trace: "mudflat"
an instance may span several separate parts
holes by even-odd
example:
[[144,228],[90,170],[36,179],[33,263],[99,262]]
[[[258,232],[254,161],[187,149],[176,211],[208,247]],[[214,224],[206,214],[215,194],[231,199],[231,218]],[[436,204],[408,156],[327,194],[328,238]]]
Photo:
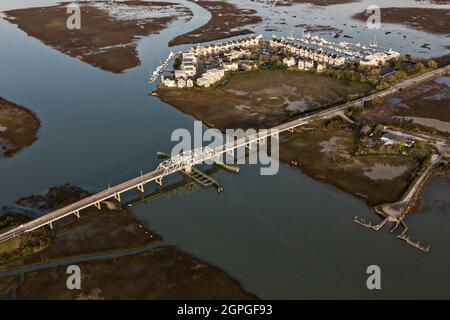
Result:
[[[76,263],[80,266],[83,277],[82,290],[67,290],[66,284],[67,274],[64,262],[60,267],[29,272],[25,272],[23,276],[8,276],[0,277],[0,299],[16,298],[21,299],[147,299],[252,299],[256,297],[242,289],[239,283],[220,270],[185,253],[176,248],[164,246],[149,248],[140,253],[127,253],[131,250],[158,244],[163,239],[159,235],[145,228],[136,220],[128,209],[122,209],[117,202],[102,203],[102,209],[88,208],[80,212],[80,218],[69,216],[55,223],[53,231],[45,227],[0,244],[0,272],[26,266],[82,256],[92,257],[115,253],[120,257]],[[85,190],[67,184],[62,186],[49,189],[46,194],[26,197],[16,201],[17,207],[3,208],[3,214],[0,219],[0,232],[28,220],[20,210],[47,212],[89,196]]]
[[[381,21],[385,23],[391,23],[400,24],[417,30],[421,30],[429,33],[445,35],[450,34],[450,30],[448,21],[450,13],[450,9],[438,8],[398,7],[381,8]],[[366,21],[369,15],[366,11],[355,14],[352,18],[362,21]]]
[[231,128],[267,128],[272,127],[288,120],[292,113],[307,110],[318,103],[323,107],[341,101],[349,94],[369,91],[369,85],[357,82],[347,83],[328,76],[309,72],[282,70],[255,70],[231,75],[226,84],[218,88],[202,89],[184,89],[159,87],[156,92],[162,100],[183,112],[192,116],[210,126],[223,130]]
[[164,2],[150,2],[133,0],[121,2],[99,1],[80,1],[76,2],[80,9],[81,24],[80,29],[68,30],[66,22],[70,15],[66,12],[71,3],[65,2],[49,7],[37,7],[5,11],[6,19],[17,26],[26,33],[61,52],[104,70],[119,73],[139,65],[140,63],[136,49],[138,38],[157,33],[167,27],[169,23],[180,18],[188,19],[192,18],[192,12],[187,8],[179,4]]
[[0,157],[11,157],[24,148],[33,144],[37,139],[37,133],[41,125],[39,120],[35,114],[31,111],[22,106],[20,106],[0,97]]
[[374,155],[357,156],[353,153],[357,146],[357,134],[356,130],[344,125],[338,128],[332,128],[322,125],[314,125],[298,130],[293,134],[282,136],[280,150],[280,160],[300,169],[313,178],[333,185],[344,191],[362,199],[371,206],[383,203],[396,201],[400,198],[408,187],[414,173],[419,165],[411,156],[390,156]]
[[172,247],[160,247],[144,253],[105,261],[101,260],[97,261],[78,263],[82,276],[82,290],[68,290],[66,284],[67,275],[65,266],[26,273],[21,281],[20,276],[6,277],[0,278],[0,298],[10,298],[14,291],[16,299],[177,299],[255,299],[255,296],[243,290],[238,283],[217,268],[208,265],[195,258]]

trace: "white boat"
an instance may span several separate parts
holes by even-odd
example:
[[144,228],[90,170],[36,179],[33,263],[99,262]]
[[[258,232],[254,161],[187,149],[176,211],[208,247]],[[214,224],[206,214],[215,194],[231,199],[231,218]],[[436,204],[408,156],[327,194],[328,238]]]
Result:
[[289,34],[287,38],[287,40],[294,41],[295,41],[294,32],[293,34],[293,29],[291,29]]

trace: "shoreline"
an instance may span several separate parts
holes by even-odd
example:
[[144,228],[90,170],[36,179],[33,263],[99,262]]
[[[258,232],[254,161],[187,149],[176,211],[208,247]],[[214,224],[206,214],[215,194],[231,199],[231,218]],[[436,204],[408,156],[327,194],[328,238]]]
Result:
[[195,2],[195,3],[211,13],[211,19],[205,24],[194,30],[176,37],[170,40],[168,45],[171,47],[180,45],[201,43],[233,37],[242,35],[253,34],[254,32],[248,29],[242,29],[242,28],[259,23],[263,20],[261,17],[257,15],[255,10],[251,9],[243,9],[233,3],[220,0],[209,1],[201,0]]
[[44,44],[66,55],[84,62],[94,67],[114,73],[123,73],[142,64],[137,51],[139,38],[158,34],[176,20],[192,19],[193,15],[191,10],[179,3],[151,1],[132,0],[123,2],[112,2],[102,1],[98,2],[82,1],[78,2],[83,19],[79,30],[69,30],[66,26],[66,5],[70,2],[60,2],[53,6],[35,7],[5,11],[5,20],[14,25],[29,36],[37,39]]
[[[51,239],[47,246],[33,249],[38,251],[22,257],[18,265],[14,260],[0,271],[0,289],[3,281],[8,281],[7,277],[19,278],[25,275],[25,285],[22,281],[15,289],[19,290],[27,284],[26,280],[39,279],[37,287],[47,281],[47,273],[51,270],[57,270],[65,274],[65,266],[71,263],[76,263],[87,272],[91,274],[91,279],[98,279],[99,274],[92,270],[107,268],[113,263],[120,269],[134,262],[132,271],[150,266],[172,274],[171,280],[159,280],[155,290],[160,292],[162,298],[167,298],[171,296],[181,298],[231,298],[258,299],[256,295],[245,290],[240,282],[230,276],[212,263],[205,261],[174,246],[165,244],[161,236],[145,228],[141,224],[128,209],[116,208],[111,204],[107,208],[82,211],[79,219],[69,217],[57,224],[52,232],[40,229],[26,235],[27,239],[21,238],[19,250],[24,250],[22,246],[35,242],[38,237]],[[50,188],[48,194],[31,196],[17,200],[17,204],[27,205],[31,208],[36,209],[59,206],[71,201],[73,196],[87,192],[82,189],[67,185],[59,187]],[[111,247],[105,248],[95,240],[101,236],[99,232],[103,227],[98,220],[106,221],[107,229],[113,231],[106,236],[116,240],[104,240]],[[138,234],[128,236],[128,240],[117,242],[118,235],[112,235],[121,229],[130,230],[130,223],[141,228],[135,229]],[[80,246],[71,254],[64,255],[66,245],[70,245],[75,239],[82,240]],[[199,286],[205,285],[205,281],[216,281],[216,288],[207,292],[202,291]],[[134,278],[127,274],[118,272],[116,281],[124,280],[132,285]],[[116,297],[120,292],[119,288],[111,287],[104,285],[110,297]],[[8,288],[0,290],[0,299],[6,298],[11,293]],[[137,298],[149,297],[154,292],[145,290],[138,294]],[[155,273],[145,275],[151,283],[161,276]],[[125,215],[126,221],[132,221],[125,225],[117,219],[118,214]],[[33,297],[33,294],[24,289],[22,298]],[[98,249],[89,252],[91,240]],[[171,286],[180,287],[179,291],[167,291]],[[103,285],[101,281],[97,283],[94,280],[92,288]],[[104,219],[115,219],[116,227]],[[182,288],[185,283],[190,284],[189,290]],[[56,287],[60,286],[59,282],[53,278]],[[167,270],[166,264],[174,265]],[[62,294],[68,294],[64,291],[56,291]],[[78,298],[73,295],[65,298]],[[80,295],[90,293],[83,291]],[[0,217],[5,220],[7,215]],[[55,297],[50,294],[48,298]],[[155,264],[155,259],[160,262]],[[41,204],[37,208],[35,204]],[[150,234],[150,238],[144,234]],[[182,272],[178,271],[188,268]]]
[[[391,23],[400,25],[417,30],[437,35],[446,35],[450,34],[450,31],[448,27],[448,20],[445,19],[450,13],[450,9],[444,8],[430,8],[408,7],[391,7],[385,8],[383,7],[381,11],[381,21],[384,23]],[[354,14],[351,18],[362,22],[366,21],[369,15],[365,11]],[[421,19],[417,19],[417,17],[421,17]]]
[[42,124],[37,115],[31,110],[27,108],[0,97],[0,127],[4,130],[0,130],[0,158],[10,158],[19,152],[32,145],[38,140],[38,132]]

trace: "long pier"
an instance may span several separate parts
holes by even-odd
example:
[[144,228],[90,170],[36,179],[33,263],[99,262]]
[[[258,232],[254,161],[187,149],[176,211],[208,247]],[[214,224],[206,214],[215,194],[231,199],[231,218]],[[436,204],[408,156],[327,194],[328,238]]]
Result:
[[27,232],[30,232],[41,227],[48,225],[52,228],[52,223],[72,214],[78,217],[80,216],[80,211],[94,205],[100,210],[103,201],[113,198],[120,202],[121,198],[121,194],[133,189],[137,189],[141,192],[144,192],[144,186],[149,183],[154,182],[159,185],[162,185],[162,179],[167,176],[180,171],[190,171],[193,166],[208,160],[218,160],[220,156],[226,153],[233,153],[235,149],[246,147],[251,148],[251,144],[257,144],[264,143],[268,137],[277,136],[282,132],[289,131],[293,132],[295,128],[302,126],[315,119],[325,119],[339,116],[339,113],[346,110],[351,107],[362,105],[367,101],[370,101],[376,98],[385,98],[410,87],[436,78],[444,75],[450,73],[450,66],[448,66],[425,73],[413,78],[406,80],[387,89],[371,95],[337,106],[315,112],[297,119],[277,126],[255,134],[248,135],[236,140],[215,148],[205,147],[187,151],[162,162],[155,170],[124,182],[88,197],[44,215],[5,232],[0,235],[0,242],[6,241]]

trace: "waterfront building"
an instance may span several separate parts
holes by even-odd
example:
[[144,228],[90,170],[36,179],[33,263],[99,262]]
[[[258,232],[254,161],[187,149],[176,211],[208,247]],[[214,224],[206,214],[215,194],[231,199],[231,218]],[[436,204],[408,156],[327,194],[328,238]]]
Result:
[[222,63],[223,67],[225,71],[231,71],[238,70],[239,66],[238,62],[236,61],[225,61],[223,62]]
[[226,58],[227,57],[230,60],[234,60],[240,58],[241,54],[241,50],[239,50],[233,49],[229,51],[224,54]]
[[296,61],[295,58],[291,57],[285,57],[282,62],[284,66],[291,67],[296,65]]
[[186,86],[186,80],[183,78],[179,78],[177,82],[177,87],[180,88],[185,88]]
[[248,71],[254,70],[257,69],[258,65],[255,61],[249,60],[243,60],[239,61],[240,66],[243,70]]
[[305,64],[303,60],[299,60],[298,63],[298,69],[301,70],[305,70]]
[[176,69],[178,70],[174,70],[174,74],[175,78],[186,78],[187,76],[184,70],[180,69]]
[[219,81],[219,80],[223,78],[225,73],[224,69],[218,68],[213,68],[215,69],[211,69],[204,73],[201,77],[197,79],[197,85],[202,86],[208,87]]
[[209,55],[213,53],[218,53],[222,51],[225,52],[233,49],[239,47],[254,47],[259,45],[260,41],[264,36],[260,35],[256,37],[251,37],[220,43],[218,43],[206,46],[196,46],[192,47],[190,52],[196,56],[203,55]]
[[319,63],[317,66],[317,71],[318,73],[322,72],[326,69],[326,65],[324,64]]
[[400,53],[392,50],[392,49],[387,50],[389,51],[381,52],[377,52],[373,54],[369,55],[368,55],[363,59],[359,63],[363,66],[376,66],[381,65],[394,58],[398,58],[400,55]]
[[168,87],[173,88],[177,86],[177,84],[175,80],[169,77],[167,77],[161,76],[161,82],[164,86]]
[[311,60],[307,60],[306,62],[305,60],[304,66],[304,70],[308,71],[309,70],[313,68],[314,68],[314,62]]
[[192,63],[184,63],[182,66],[182,70],[184,71],[185,77],[191,77],[196,75],[196,68],[194,64]]

